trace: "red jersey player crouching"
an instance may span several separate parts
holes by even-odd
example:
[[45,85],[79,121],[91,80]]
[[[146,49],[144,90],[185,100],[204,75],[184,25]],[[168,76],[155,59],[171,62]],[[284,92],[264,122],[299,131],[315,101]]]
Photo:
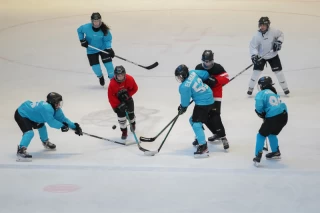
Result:
[[[198,70],[205,70],[209,73],[210,77],[205,81],[203,83],[207,84],[212,90],[215,102],[213,108],[209,114],[209,118],[205,124],[213,134],[213,136],[208,138],[208,141],[218,141],[220,140],[223,144],[225,150],[229,150],[229,145],[228,141],[226,137],[225,129],[220,116],[221,112],[221,104],[223,91],[222,87],[229,82],[229,78],[228,74],[223,67],[219,64],[214,62],[214,53],[210,50],[205,50],[202,55],[202,64],[198,64],[195,69]],[[198,145],[198,142],[196,139],[193,143],[194,147]]]
[[138,87],[134,79],[131,75],[126,74],[126,69],[122,66],[116,66],[114,72],[114,78],[110,82],[108,89],[108,98],[111,106],[118,117],[118,120],[122,134],[121,139],[125,140],[127,137],[127,127],[126,110],[132,127],[131,131],[135,131],[135,125],[134,102],[132,96],[138,91]]

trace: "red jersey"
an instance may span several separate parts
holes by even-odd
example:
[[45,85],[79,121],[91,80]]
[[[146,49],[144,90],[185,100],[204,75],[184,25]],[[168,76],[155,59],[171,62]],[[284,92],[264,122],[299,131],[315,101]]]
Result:
[[125,80],[122,82],[117,82],[113,77],[110,81],[108,88],[108,97],[110,104],[112,108],[117,108],[120,103],[120,102],[117,96],[119,91],[123,89],[125,89],[128,91],[128,95],[131,97],[137,92],[138,88],[138,87],[133,77],[127,74],[126,73]]
[[[228,74],[220,64],[216,63],[215,62],[212,68],[207,70],[209,72],[210,76],[215,77],[215,78],[217,82],[215,86],[211,88],[213,93],[214,99],[216,101],[222,101],[223,88],[222,87],[229,82],[229,76]],[[196,70],[205,70],[207,69],[203,68],[202,64],[200,64],[196,66]]]

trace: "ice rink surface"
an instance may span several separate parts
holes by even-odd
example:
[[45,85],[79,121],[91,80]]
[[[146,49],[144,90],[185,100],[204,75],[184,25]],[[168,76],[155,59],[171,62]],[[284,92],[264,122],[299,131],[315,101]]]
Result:
[[[0,14],[0,108],[0,133],[1,137],[0,160],[0,213],[50,213],[57,212],[64,213],[77,212],[161,213],[214,212],[221,213],[280,212],[292,212],[319,213],[320,186],[319,145],[318,132],[320,128],[319,98],[320,86],[319,38],[320,1],[292,1],[288,0],[268,1],[160,0],[110,1],[41,0],[29,1],[1,1]],[[124,146],[86,136],[79,137],[71,132],[63,133],[59,130],[48,128],[50,140],[58,146],[55,152],[44,151],[37,132],[28,149],[33,158],[31,163],[16,162],[16,148],[21,138],[21,133],[13,117],[15,110],[25,100],[45,100],[47,94],[52,91],[62,94],[64,101],[63,111],[68,118],[81,124],[83,131],[118,141],[121,135],[116,115],[110,107],[107,96],[107,89],[100,86],[88,63],[85,49],[80,46],[76,30],[81,25],[89,22],[91,13],[97,11],[101,13],[103,21],[110,26],[113,37],[113,47],[115,54],[143,65],[149,65],[158,60],[159,66],[151,71],[114,58],[114,65],[123,65],[129,74],[135,77],[140,91],[134,96],[136,111],[138,136],[153,137],[177,114],[177,108],[180,103],[178,89],[179,83],[175,80],[174,71],[178,65],[184,63],[191,69],[201,62],[201,54],[206,49],[214,50],[216,62],[222,64],[232,78],[251,63],[248,45],[257,28],[258,19],[262,16],[269,16],[272,26],[285,32],[283,48],[279,53],[291,94],[285,97],[269,65],[262,74],[272,76],[283,101],[288,105],[289,121],[278,138],[282,157],[281,161],[267,161],[264,156],[260,168],[254,167],[252,161],[254,156],[255,138],[262,121],[254,113],[254,96],[248,97],[246,93],[252,70],[248,70],[225,87],[222,108],[222,117],[230,145],[230,153],[225,153],[221,144],[209,144],[210,157],[206,159],[194,159],[192,143],[194,135],[188,121],[193,109],[193,105],[180,117],[159,154],[153,157],[144,156],[136,145]],[[157,150],[164,137],[164,133],[155,142],[142,144],[146,149]],[[134,141],[131,133],[127,141]],[[117,125],[117,130],[112,129],[112,125]],[[206,137],[211,136],[206,129]]]

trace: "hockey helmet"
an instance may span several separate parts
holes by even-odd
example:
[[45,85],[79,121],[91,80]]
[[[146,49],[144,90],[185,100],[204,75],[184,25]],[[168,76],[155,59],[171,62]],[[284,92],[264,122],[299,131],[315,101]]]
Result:
[[125,68],[121,65],[120,66],[116,66],[114,72],[114,79],[118,82],[120,83],[121,82],[125,81],[126,77],[126,72]]
[[274,84],[273,85],[272,78],[268,76],[264,76],[262,77],[258,80],[258,84],[261,90],[268,89],[272,88]]
[[61,95],[55,92],[52,92],[47,95],[47,99],[46,102],[50,104],[55,110],[63,106],[63,100]]
[[182,82],[187,78],[189,77],[189,70],[187,66],[183,64],[182,64],[178,66],[175,71],[175,76],[177,81],[181,83]]

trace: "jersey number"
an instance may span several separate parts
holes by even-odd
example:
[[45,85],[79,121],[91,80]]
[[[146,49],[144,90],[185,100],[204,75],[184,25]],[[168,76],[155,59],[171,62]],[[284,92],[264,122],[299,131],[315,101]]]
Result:
[[280,97],[278,97],[278,98],[274,96],[270,96],[269,101],[270,105],[272,106],[276,106],[280,104],[281,102]]
[[194,83],[192,87],[195,91],[195,92],[206,91],[207,87],[206,89],[206,85],[203,84],[201,79],[199,78],[198,77],[197,82]]

